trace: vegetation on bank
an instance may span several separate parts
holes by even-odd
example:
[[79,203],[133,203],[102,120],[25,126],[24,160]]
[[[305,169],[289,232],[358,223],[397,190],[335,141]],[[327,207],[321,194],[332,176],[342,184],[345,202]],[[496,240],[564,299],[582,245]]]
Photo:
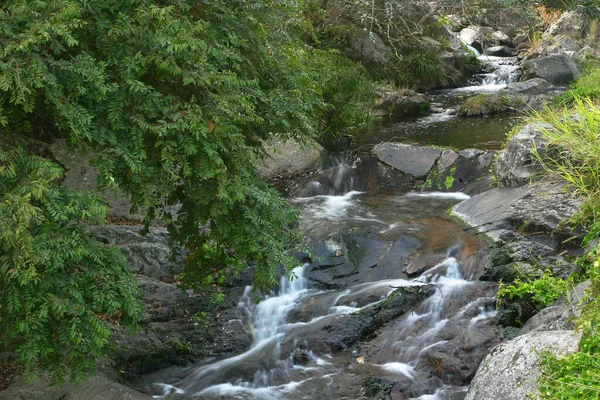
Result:
[[583,313],[575,323],[582,334],[579,352],[558,358],[548,353],[542,355],[542,362],[545,369],[540,382],[540,397],[551,399],[600,399],[600,273],[600,246],[598,242],[600,235],[600,102],[600,69],[593,63],[578,81],[572,84],[569,91],[559,98],[555,107],[532,117],[530,122],[543,122],[539,129],[552,148],[552,157],[538,157],[538,161],[549,171],[557,174],[570,183],[575,193],[583,198],[584,202],[579,212],[570,223],[585,225],[589,233],[583,240],[588,252],[577,261],[580,270],[566,281],[546,273],[538,277],[530,277],[503,288],[498,294],[499,298],[518,298],[525,301],[534,300],[539,310],[561,296],[567,296],[576,283],[589,279],[591,284],[580,304]]

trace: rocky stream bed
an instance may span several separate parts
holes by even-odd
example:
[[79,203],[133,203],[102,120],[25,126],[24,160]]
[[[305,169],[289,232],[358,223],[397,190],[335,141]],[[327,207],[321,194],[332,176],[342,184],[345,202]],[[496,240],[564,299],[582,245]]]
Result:
[[[215,311],[205,296],[179,290],[177,283],[177,264],[170,262],[167,232],[158,226],[143,238],[137,225],[94,228],[94,235],[120,248],[129,258],[141,288],[146,311],[141,331],[132,338],[114,326],[116,346],[110,360],[99,360],[99,374],[83,385],[49,389],[45,379],[27,386],[19,376],[7,390],[0,392],[0,399],[358,399],[520,399],[535,388],[536,357],[531,348],[547,348],[554,352],[576,351],[577,337],[568,321],[577,310],[564,300],[536,315],[521,329],[516,322],[533,316],[519,314],[510,306],[498,308],[494,297],[500,281],[510,281],[520,273],[548,267],[557,275],[566,275],[575,269],[564,257],[575,250],[581,233],[559,224],[575,212],[580,202],[564,190],[564,184],[549,175],[538,180],[539,169],[530,155],[533,147],[543,150],[543,141],[533,124],[516,134],[502,153],[498,151],[515,121],[512,115],[467,117],[459,116],[464,94],[494,93],[519,99],[520,107],[538,107],[561,91],[564,74],[548,72],[548,68],[572,70],[572,62],[554,54],[546,64],[540,58],[522,72],[517,58],[486,55],[480,57],[492,66],[471,86],[421,95],[411,92],[383,93],[377,113],[388,116],[367,131],[341,141],[327,150],[275,143],[274,147],[285,148],[262,170],[301,211],[300,227],[312,252],[299,254],[293,281],[282,278],[279,288],[257,303],[248,275],[237,280],[228,288],[227,305]],[[57,143],[51,150],[68,170],[66,179],[87,184],[94,181],[93,172],[80,166]],[[419,104],[427,103],[425,115],[397,117],[398,110],[404,110],[423,109]],[[197,317],[211,307],[210,321]],[[124,212],[117,217],[136,219]]]

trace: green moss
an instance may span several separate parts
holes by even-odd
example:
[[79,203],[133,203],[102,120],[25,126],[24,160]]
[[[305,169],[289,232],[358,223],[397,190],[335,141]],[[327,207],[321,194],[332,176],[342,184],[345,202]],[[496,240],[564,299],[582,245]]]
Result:
[[467,117],[474,116],[482,116],[496,114],[511,111],[511,107],[512,101],[510,97],[506,95],[492,94],[479,94],[469,98],[462,103],[460,110],[460,114]]

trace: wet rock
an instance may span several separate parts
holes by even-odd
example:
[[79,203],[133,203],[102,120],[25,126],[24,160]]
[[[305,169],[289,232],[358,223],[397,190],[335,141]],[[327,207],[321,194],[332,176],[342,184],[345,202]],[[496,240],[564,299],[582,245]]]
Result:
[[413,237],[403,236],[394,241],[379,240],[374,234],[366,231],[350,231],[331,235],[328,239],[317,244],[312,248],[312,252],[314,260],[305,273],[306,278],[310,280],[313,285],[324,288],[342,288],[359,283],[402,277],[401,267],[415,250],[420,246],[420,242]]
[[163,282],[141,275],[136,275],[142,296],[141,301],[145,308],[139,331],[133,336],[118,326],[113,326],[113,339],[117,347],[113,356],[117,365],[128,378],[173,365],[183,365],[189,362],[211,356],[243,352],[250,346],[252,339],[251,333],[244,328],[227,322],[236,318],[233,310],[223,310],[220,319],[210,313],[202,314],[206,310],[215,309],[207,297],[187,294],[174,284]]
[[487,152],[476,149],[465,149],[457,153],[451,150],[445,150],[437,161],[436,168],[428,177],[423,189],[450,192],[458,192],[469,191],[470,196],[488,188],[485,184],[480,190],[473,185],[488,175],[490,167],[494,160],[495,152]]
[[398,91],[393,91],[385,89],[380,89],[380,97],[374,108],[373,115],[378,116],[403,117],[416,117],[426,115],[430,112],[431,107],[430,102],[426,96],[409,89],[405,89]]
[[325,333],[324,343],[333,351],[339,351],[348,348],[361,341],[366,339],[382,326],[415,308],[418,305],[435,291],[434,286],[424,285],[419,286],[399,288],[386,299],[380,303],[374,305],[353,314],[342,316],[333,322],[324,326],[321,333]]
[[527,80],[518,82],[509,83],[504,91],[511,93],[518,93],[535,94],[544,92],[548,90],[552,85],[547,80],[540,78],[535,78]]
[[144,394],[107,378],[100,374],[95,376],[91,376],[86,382],[82,382],[77,385],[72,383],[66,383],[63,387],[50,386],[50,381],[46,376],[42,376],[40,380],[26,383],[24,377],[20,376],[16,378],[10,386],[5,390],[0,392],[0,400],[78,400],[83,399],[106,400],[152,400],[152,396]]
[[508,47],[509,46],[503,45],[499,45],[501,46],[496,46],[490,47],[485,50],[484,54],[491,56],[504,57],[514,57],[516,54],[515,50]]
[[543,157],[547,154],[548,143],[540,132],[540,129],[550,129],[550,126],[545,124],[529,124],[522,129],[515,135],[511,139],[508,143],[505,150],[500,152],[494,168],[494,173],[500,186],[514,187],[523,185],[528,183],[533,179],[535,174],[541,171],[543,168],[537,161],[533,154],[536,153]]
[[573,81],[578,77],[578,70],[574,61],[567,55],[563,53],[559,54],[552,54],[547,56],[525,61],[522,64],[523,75],[525,80],[535,78],[541,78],[546,80],[555,85],[563,85]]
[[400,171],[413,177],[419,179],[425,178],[431,170],[435,163],[441,155],[442,151],[436,148],[417,146],[413,146],[404,144],[387,142],[376,145],[373,149],[373,153],[375,157],[384,163],[389,165]]
[[389,379],[376,377],[371,377],[365,383],[364,397],[380,400],[384,400],[391,399],[391,394],[393,386],[397,383]]
[[549,176],[533,184],[514,188],[495,188],[482,193],[455,206],[452,213],[483,233],[503,248],[506,254],[500,253],[490,250],[489,257],[485,263],[484,278],[494,280],[510,280],[521,274],[539,274],[545,269],[549,269],[557,276],[567,276],[577,268],[565,260],[559,253],[570,247],[562,242],[568,238],[576,237],[570,242],[575,248],[585,234],[582,230],[563,225],[560,221],[567,221],[578,209],[582,201],[564,190],[566,184],[557,178]]
[[580,301],[583,299],[585,290],[590,286],[589,280],[575,286],[568,297],[564,297],[558,300],[552,305],[541,310],[526,322],[524,326],[519,331],[519,335],[523,335],[535,331],[554,331],[573,330],[576,328],[575,319],[581,315],[581,306]]
[[300,144],[292,140],[284,141],[275,139],[264,145],[268,156],[258,165],[260,174],[265,178],[269,178],[278,173],[289,171],[304,173],[317,170],[322,166],[324,150],[322,146],[315,142],[304,144]]
[[536,395],[539,389],[538,382],[541,372],[538,352],[546,350],[557,356],[578,351],[580,334],[569,331],[542,331],[529,333],[495,347],[481,364],[470,386],[466,400],[491,399],[520,400]]

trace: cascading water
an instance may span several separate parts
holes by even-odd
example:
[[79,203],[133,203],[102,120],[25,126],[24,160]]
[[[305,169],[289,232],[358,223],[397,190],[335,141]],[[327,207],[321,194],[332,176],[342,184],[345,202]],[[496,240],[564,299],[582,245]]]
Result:
[[[375,374],[393,379],[405,395],[398,398],[445,399],[464,392],[464,386],[442,376],[433,376],[428,363],[432,353],[453,344],[447,328],[457,329],[466,337],[475,334],[494,314],[485,307],[492,301],[481,296],[489,283],[476,282],[477,270],[466,271],[459,261],[468,245],[459,228],[439,225],[443,239],[431,240],[444,242],[447,256],[414,279],[408,279],[399,267],[391,269],[387,278],[326,290],[315,288],[305,276],[310,266],[297,267],[294,273],[297,278],[290,282],[282,278],[278,294],[269,296],[256,305],[252,298],[251,288],[247,288],[238,305],[240,317],[253,331],[253,343],[248,351],[240,355],[154,376],[146,389],[157,398],[166,398],[173,393],[212,399],[298,399],[319,397],[324,399],[355,398],[361,395],[361,384]],[[423,231],[421,223],[431,224],[430,229],[443,222],[430,216],[440,214],[450,205],[462,199],[464,195],[409,195],[393,194],[384,197],[353,191],[339,195],[321,195],[296,200],[302,210],[301,229],[315,240],[322,240],[333,232],[369,228],[390,240]],[[375,337],[353,347],[353,351],[332,352],[319,345],[324,332],[370,310],[398,288],[410,286],[434,288],[433,293],[416,308],[378,331]],[[324,241],[326,251],[336,257],[343,257],[348,248],[331,238]],[[421,252],[433,246],[424,243]]]

